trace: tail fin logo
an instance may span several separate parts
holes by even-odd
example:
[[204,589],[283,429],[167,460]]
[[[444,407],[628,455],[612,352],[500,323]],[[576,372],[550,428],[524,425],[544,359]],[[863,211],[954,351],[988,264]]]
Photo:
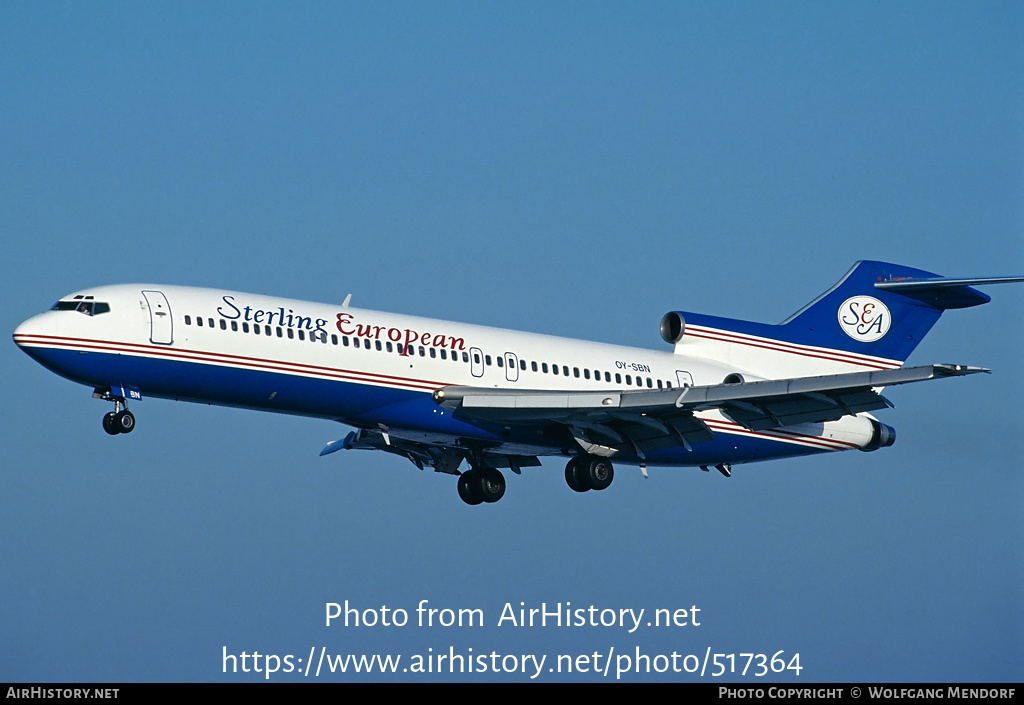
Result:
[[845,333],[853,339],[863,342],[871,342],[881,339],[888,331],[890,324],[890,312],[882,302],[872,297],[866,296],[856,296],[848,299],[839,307],[838,316],[839,324]]

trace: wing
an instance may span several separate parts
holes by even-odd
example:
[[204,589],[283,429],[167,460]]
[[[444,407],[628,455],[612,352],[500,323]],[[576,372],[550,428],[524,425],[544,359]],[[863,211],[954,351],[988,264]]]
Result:
[[520,468],[542,465],[532,448],[497,442],[484,442],[477,440],[410,430],[389,428],[382,425],[375,429],[363,428],[350,433],[343,439],[329,442],[319,454],[323,456],[344,449],[349,450],[356,449],[379,450],[401,456],[409,460],[421,470],[430,465],[437,472],[458,475],[461,462],[470,456],[492,468],[508,468],[519,475]]
[[682,389],[592,392],[517,390],[464,387],[445,387],[434,392],[434,401],[463,419],[514,425],[563,424],[587,451],[601,454],[602,447],[613,453],[617,446],[631,446],[639,454],[641,442],[647,450],[678,445],[690,449],[692,444],[711,440],[715,435],[694,412],[717,409],[748,430],[756,431],[803,423],[824,422],[893,405],[877,391],[882,387],[990,371],[988,369],[956,365],[935,365],[876,371],[731,384],[688,387]]

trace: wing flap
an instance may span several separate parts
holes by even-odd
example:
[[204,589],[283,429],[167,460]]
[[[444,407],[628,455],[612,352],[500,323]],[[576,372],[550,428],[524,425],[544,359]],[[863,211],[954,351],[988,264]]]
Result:
[[885,408],[892,405],[882,396],[874,392],[857,390],[845,393],[829,395],[814,392],[783,397],[770,397],[752,402],[725,402],[721,408],[729,417],[749,430],[757,431],[803,423],[813,423],[837,420],[843,416]]
[[[468,390],[458,396],[457,404],[448,399],[441,405],[452,410],[460,409],[464,414],[476,418],[500,422],[521,422],[547,420],[563,420],[573,418],[590,409],[599,410],[617,406],[620,399],[620,392],[603,393],[599,392],[561,392],[531,391],[527,393],[471,388],[454,388],[458,390]],[[450,389],[440,390],[451,395]]]

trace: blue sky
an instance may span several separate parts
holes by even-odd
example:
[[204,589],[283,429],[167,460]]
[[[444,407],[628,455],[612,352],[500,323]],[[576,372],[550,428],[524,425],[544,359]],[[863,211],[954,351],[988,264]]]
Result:
[[[0,228],[4,257],[2,326],[7,332],[66,293],[89,285],[134,281],[212,286],[333,303],[351,293],[357,306],[661,349],[657,328],[665,311],[682,309],[778,323],[831,285],[858,259],[884,259],[952,276],[1024,273],[1024,8],[1018,3],[159,3],[8,2],[0,5]],[[376,452],[316,453],[349,430],[331,423],[155,400],[135,404],[138,429],[111,439],[99,427],[106,405],[35,364],[11,343],[0,349],[7,401],[1,416],[0,681],[209,681],[262,679],[222,672],[222,654],[394,653],[593,654],[798,653],[802,681],[1020,681],[1024,676],[1024,495],[1020,357],[1024,286],[990,288],[991,305],[946,314],[910,361],[982,364],[995,373],[890,390],[897,409],[878,414],[898,431],[897,445],[873,454],[846,453],[736,468],[731,479],[694,470],[620,468],[610,491],[577,495],[565,486],[559,461],[510,477],[505,500],[487,508],[462,505],[452,480]],[[702,626],[658,629],[497,627],[502,607],[522,603],[618,609],[701,608]],[[479,607],[487,624],[473,628],[324,627],[325,603],[346,601],[364,608]],[[632,680],[699,680],[694,674],[631,674]],[[603,675],[544,673],[540,679],[603,680]],[[524,675],[471,675],[463,679],[529,680]]]

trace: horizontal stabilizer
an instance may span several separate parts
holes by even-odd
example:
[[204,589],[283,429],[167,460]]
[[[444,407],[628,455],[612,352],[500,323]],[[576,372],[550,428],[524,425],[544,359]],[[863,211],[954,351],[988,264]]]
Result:
[[991,298],[983,293],[971,289],[972,286],[1019,282],[1024,281],[1024,277],[951,278],[943,277],[919,277],[877,282],[873,286],[881,290],[897,293],[919,301],[939,310],[970,307],[987,303]]
[[1024,276],[1010,276],[1006,277],[964,278],[954,278],[944,277],[909,279],[898,281],[879,282],[874,285],[876,288],[888,290],[908,290],[960,286],[974,286],[1004,283],[1024,282]]

